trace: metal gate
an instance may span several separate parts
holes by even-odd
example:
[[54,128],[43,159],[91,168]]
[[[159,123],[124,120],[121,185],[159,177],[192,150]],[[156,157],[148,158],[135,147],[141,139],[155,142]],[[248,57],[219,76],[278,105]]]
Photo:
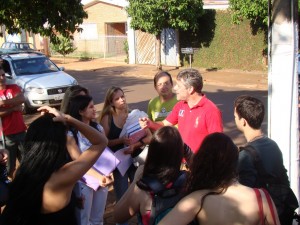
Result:
[[178,47],[176,43],[177,40],[176,35],[176,31],[173,29],[164,29],[161,35],[161,62],[163,65],[174,66],[179,66],[178,63]]
[[[156,65],[156,39],[154,35],[150,34],[140,31],[135,31],[135,48],[136,64],[147,64]],[[179,66],[178,47],[177,41],[178,37],[174,29],[164,29],[161,35],[161,61],[162,65],[171,66]]]

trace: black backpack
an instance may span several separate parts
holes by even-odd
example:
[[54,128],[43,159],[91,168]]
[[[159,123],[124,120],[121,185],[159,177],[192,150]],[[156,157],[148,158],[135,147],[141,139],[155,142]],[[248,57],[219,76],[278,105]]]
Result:
[[[245,147],[240,148],[241,151],[244,150],[249,153],[251,157],[256,170],[258,175],[257,178],[259,183],[263,186],[257,188],[265,188],[269,193],[276,207],[279,218],[281,225],[292,225],[293,219],[297,219],[297,215],[294,210],[298,208],[298,201],[294,193],[290,187],[286,182],[282,180],[285,174],[283,176],[275,178],[267,174],[264,168],[261,160],[257,152],[253,146],[249,145]],[[285,169],[282,173],[286,173]]]
[[139,182],[145,187],[150,190],[152,197],[152,202],[150,218],[149,225],[154,225],[158,223],[176,204],[180,199],[184,197],[185,193],[184,192],[184,188],[186,183],[187,175],[187,171],[181,171],[178,177],[171,187],[165,187],[158,179],[145,176]]

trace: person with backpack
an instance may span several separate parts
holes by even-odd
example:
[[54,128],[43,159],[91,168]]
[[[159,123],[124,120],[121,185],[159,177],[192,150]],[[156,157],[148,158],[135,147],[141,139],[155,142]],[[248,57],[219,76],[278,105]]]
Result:
[[180,168],[183,157],[183,142],[177,129],[171,126],[167,126],[161,128],[154,133],[149,145],[148,154],[144,165],[139,167],[137,171],[133,182],[123,196],[117,203],[114,208],[114,217],[116,222],[121,223],[127,220],[139,213],[143,225],[148,225],[157,224],[158,220],[174,206],[184,194],[186,173],[181,171]]
[[174,208],[160,221],[159,225],[185,225],[191,222],[197,223],[202,225],[215,224],[229,225],[236,224],[261,225],[265,224],[272,225],[280,225],[274,204],[268,193],[263,190],[250,188],[240,184],[237,179],[238,149],[229,137],[222,133],[214,133],[207,136],[203,141],[201,146],[195,155],[190,169],[191,173],[187,181],[187,191],[188,195],[178,202]]
[[298,206],[298,202],[293,192],[290,187],[289,180],[283,162],[282,153],[275,141],[272,140],[263,134],[261,127],[264,117],[265,110],[263,104],[259,99],[249,96],[242,95],[242,96],[237,97],[234,103],[234,115],[237,128],[244,134],[247,141],[246,145],[241,148],[239,155],[239,162],[238,166],[239,182],[249,187],[260,188],[265,188],[270,194],[276,206],[280,221],[282,225],[292,225],[295,210]]

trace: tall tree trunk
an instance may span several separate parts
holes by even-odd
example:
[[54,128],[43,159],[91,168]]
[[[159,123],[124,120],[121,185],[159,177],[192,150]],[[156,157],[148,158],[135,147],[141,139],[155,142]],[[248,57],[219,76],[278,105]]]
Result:
[[157,70],[161,70],[162,69],[161,62],[161,34],[157,35],[156,36],[156,66]]

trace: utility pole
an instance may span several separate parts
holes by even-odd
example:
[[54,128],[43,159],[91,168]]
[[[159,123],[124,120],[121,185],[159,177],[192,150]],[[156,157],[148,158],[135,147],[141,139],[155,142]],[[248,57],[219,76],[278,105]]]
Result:
[[268,127],[269,137],[276,141],[280,148],[283,154],[284,165],[287,168],[292,188],[299,199],[299,128],[298,105],[298,80],[297,65],[298,61],[296,56],[298,52],[298,13],[297,0],[273,0],[269,0],[269,4],[270,8],[269,13],[269,51],[269,61],[268,82],[269,86],[268,93]]

